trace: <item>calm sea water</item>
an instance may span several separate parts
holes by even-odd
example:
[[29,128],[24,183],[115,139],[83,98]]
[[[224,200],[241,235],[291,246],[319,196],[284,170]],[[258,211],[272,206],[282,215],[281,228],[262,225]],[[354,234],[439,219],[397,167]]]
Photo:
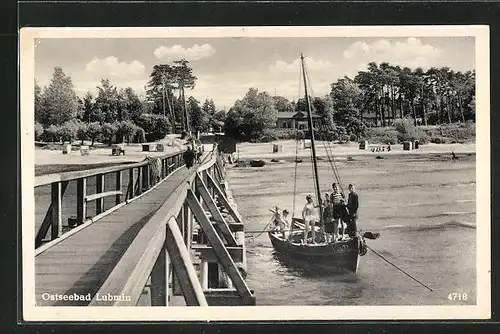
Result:
[[[355,183],[360,200],[359,229],[381,233],[378,240],[367,240],[368,246],[431,288],[432,292],[412,280],[384,261],[370,250],[361,258],[358,273],[351,273],[335,268],[322,268],[310,263],[288,263],[277,257],[266,234],[247,234],[248,285],[256,291],[258,305],[456,305],[476,303],[476,240],[475,217],[475,156],[467,157],[454,163],[445,157],[393,157],[379,161],[371,157],[356,157],[354,161],[337,162],[345,192],[349,183]],[[283,209],[293,210],[295,164],[290,162],[266,164],[263,168],[228,168],[228,179],[230,187],[248,231],[261,231],[271,219],[270,208],[276,205]],[[298,165],[297,174],[295,211],[299,217],[306,194],[313,193],[311,164],[303,163]],[[329,163],[322,161],[318,164],[323,196],[334,179]],[[467,301],[450,301],[447,296],[451,293],[467,294]]]

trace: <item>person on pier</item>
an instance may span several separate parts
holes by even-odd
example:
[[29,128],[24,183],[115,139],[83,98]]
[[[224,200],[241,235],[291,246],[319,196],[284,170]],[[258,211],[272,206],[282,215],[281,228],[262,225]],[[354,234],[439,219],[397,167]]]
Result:
[[192,151],[191,146],[188,146],[186,151],[183,154],[183,159],[187,169],[189,169],[193,166],[195,158],[195,154],[193,150]]
[[306,203],[302,211],[302,216],[304,220],[304,234],[303,243],[307,243],[308,239],[309,229],[311,227],[312,238],[312,242],[315,243],[315,232],[316,212],[316,208],[313,202],[312,197],[311,195],[307,195],[306,198]]

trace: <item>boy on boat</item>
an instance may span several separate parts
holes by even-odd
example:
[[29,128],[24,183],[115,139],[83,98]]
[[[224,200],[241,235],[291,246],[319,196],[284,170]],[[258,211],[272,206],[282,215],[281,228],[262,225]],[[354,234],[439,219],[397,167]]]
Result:
[[306,198],[306,203],[304,207],[302,212],[302,216],[304,220],[304,236],[303,241],[305,244],[308,240],[308,236],[310,226],[311,227],[312,237],[312,242],[315,243],[315,239],[316,233],[315,229],[316,215],[316,208],[314,205],[311,195],[307,195]]
[[333,220],[334,240],[338,240],[343,239],[344,234],[344,230],[343,223],[344,219],[347,215],[346,213],[345,198],[344,194],[340,192],[338,188],[336,183],[332,183],[332,193],[330,196],[330,202],[333,207],[332,209],[333,213]]

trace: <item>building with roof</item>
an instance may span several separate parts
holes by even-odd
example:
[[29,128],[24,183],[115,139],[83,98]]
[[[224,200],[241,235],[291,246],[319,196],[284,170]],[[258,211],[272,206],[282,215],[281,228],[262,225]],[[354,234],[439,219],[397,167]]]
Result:
[[[295,129],[307,129],[308,125],[307,115],[303,112],[300,111],[296,112],[278,112],[278,116],[276,124],[276,128]],[[313,128],[317,128],[319,126],[320,116],[314,113],[312,114],[313,122]]]

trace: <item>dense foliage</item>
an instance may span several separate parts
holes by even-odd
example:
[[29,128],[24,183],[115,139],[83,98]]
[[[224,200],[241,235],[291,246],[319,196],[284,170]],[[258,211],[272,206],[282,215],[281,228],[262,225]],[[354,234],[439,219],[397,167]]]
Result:
[[224,131],[227,135],[244,140],[252,141],[256,141],[265,135],[267,129],[274,126],[276,123],[278,112],[276,108],[272,97],[266,92],[259,92],[256,88],[251,88],[242,100],[237,100],[232,108],[228,112],[224,126]]

